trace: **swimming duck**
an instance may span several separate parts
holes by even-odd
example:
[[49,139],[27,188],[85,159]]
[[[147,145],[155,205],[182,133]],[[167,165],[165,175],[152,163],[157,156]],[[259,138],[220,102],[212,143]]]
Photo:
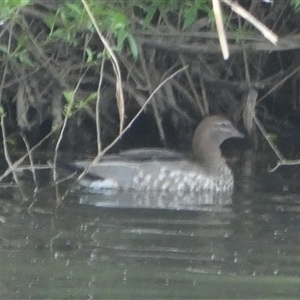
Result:
[[[245,136],[238,131],[228,119],[222,116],[215,115],[215,116],[206,117],[198,126],[195,131],[192,143],[193,154],[193,158],[187,158],[179,152],[163,149],[149,148],[135,149],[122,152],[118,154],[105,155],[100,162],[90,167],[87,176],[80,180],[79,183],[94,190],[112,189],[121,190],[133,190],[142,191],[157,190],[175,192],[225,192],[232,191],[234,183],[232,172],[221,154],[220,146],[224,140],[231,138],[241,138]],[[70,168],[81,170],[90,165],[90,161],[79,161],[69,164]]]

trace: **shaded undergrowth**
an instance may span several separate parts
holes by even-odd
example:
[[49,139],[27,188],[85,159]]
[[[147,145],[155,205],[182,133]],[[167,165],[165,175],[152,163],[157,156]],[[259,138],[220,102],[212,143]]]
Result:
[[[228,7],[223,7],[230,57],[228,61],[223,60],[215,27],[211,1],[198,0],[188,1],[173,0],[153,1],[8,1],[0,12],[1,30],[0,41],[1,79],[0,92],[1,104],[3,152],[9,168],[5,175],[19,163],[10,159],[11,152],[22,149],[27,151],[25,156],[30,158],[34,144],[52,150],[56,157],[61,150],[85,153],[98,153],[97,159],[115,144],[120,148],[128,148],[133,141],[140,140],[140,146],[145,142],[145,136],[163,146],[176,145],[179,141],[188,143],[194,128],[202,117],[209,114],[225,114],[236,123],[240,122],[252,136],[253,140],[257,140],[254,115],[273,136],[297,134],[300,126],[299,103],[299,1],[281,1],[271,4],[260,1],[245,1],[244,8],[280,36],[277,46],[272,45],[258,32]],[[124,127],[128,131],[124,136]]]

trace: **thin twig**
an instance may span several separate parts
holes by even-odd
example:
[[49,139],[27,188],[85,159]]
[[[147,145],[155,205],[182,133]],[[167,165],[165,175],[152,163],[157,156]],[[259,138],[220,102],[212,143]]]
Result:
[[254,118],[255,122],[270,146],[278,158],[279,160],[273,168],[269,167],[268,170],[270,172],[274,172],[278,167],[286,165],[287,166],[296,165],[300,164],[300,160],[288,160],[284,158],[284,157],[275,145],[255,115],[254,114]]
[[97,91],[96,110],[96,121],[97,139],[97,145],[98,153],[100,153],[102,148],[101,139],[101,132],[100,113],[100,109],[101,93],[101,89],[103,80],[104,68],[104,54],[102,60],[102,61],[100,69],[100,74]]
[[21,135],[21,136],[23,140],[26,147],[26,148],[28,155],[30,163],[30,168],[33,178],[35,186],[33,197],[33,200],[29,207],[29,211],[34,204],[37,200],[37,194],[39,191],[39,187],[36,174],[36,170],[34,167],[34,161],[32,156],[32,152],[30,152],[30,147],[28,141],[26,137],[22,132]]
[[300,160],[288,160],[284,159],[284,161],[278,161],[274,167],[273,168],[269,167],[268,170],[270,172],[274,172],[278,167],[283,166],[289,166],[298,165],[300,164]]
[[107,50],[116,76],[116,96],[120,119],[120,133],[122,132],[124,124],[125,106],[124,101],[124,97],[122,88],[122,84],[121,73],[118,61],[113,51],[105,37],[102,34],[99,28],[98,23],[95,18],[89,6],[86,1],[87,0],[81,0],[94,26],[103,44]]
[[262,101],[269,95],[274,91],[280,87],[282,85],[290,78],[296,73],[300,70],[300,66],[299,66],[292,71],[286,76],[276,84],[265,94],[258,100],[258,104],[259,103]]
[[[147,88],[149,91],[153,89],[152,84],[153,80],[154,82],[157,80],[155,80],[157,76],[153,76],[157,74],[155,73],[153,67],[150,72],[149,67],[150,66],[147,67],[145,59],[142,51],[140,51],[141,53],[141,61],[142,69],[144,73],[144,77],[146,80],[146,84]],[[166,146],[166,139],[162,124],[162,121],[159,115],[158,106],[157,104],[158,100],[156,99],[160,98],[157,95],[151,103],[154,115],[159,133],[161,141],[163,141],[164,146]],[[152,54],[151,60],[154,60],[156,50],[152,50],[154,51],[151,51],[153,55]],[[151,82],[150,75],[152,79],[152,81]],[[154,64],[149,64],[152,65]]]
[[[201,83],[200,81],[201,87],[201,89],[203,98],[201,99],[198,93],[190,74],[191,73],[186,70],[185,69],[185,74],[189,84],[194,97],[200,109],[202,116],[204,116],[208,114],[207,107],[208,107],[207,103],[204,103],[207,101],[205,88],[203,83],[203,85],[202,86],[203,80]],[[179,57],[180,60],[182,65],[187,65],[183,56],[183,55],[180,54]]]
[[[60,133],[55,147],[53,162],[54,167],[53,172],[53,178],[54,182],[56,182],[57,176],[56,167],[56,163],[58,156],[58,152],[61,142],[63,138],[63,135],[65,131],[68,119],[69,119],[69,115],[66,114],[64,119]],[[72,102],[67,104],[68,106],[72,108],[74,104],[75,95],[79,88],[81,82],[83,78],[88,70],[88,67],[84,72],[79,79],[75,88],[72,94]]]
[[280,152],[275,145],[264,128],[263,127],[259,120],[257,119],[256,115],[253,115],[255,122],[259,128],[263,135],[266,139],[268,143],[277,156],[280,160],[282,163],[285,160],[283,156],[282,156]]
[[7,147],[7,143],[5,126],[4,121],[5,116],[6,115],[2,114],[1,119],[1,125],[3,141],[4,156],[7,163],[15,181],[21,194],[23,201],[28,201],[28,199],[21,187],[21,185],[18,177],[16,173],[9,155],[9,152]]
[[15,162],[8,168],[7,169],[0,177],[0,182],[14,170],[18,168],[18,167],[28,156],[31,153],[35,150],[44,142],[56,131],[53,130],[44,137],[36,144],[24,155]]
[[[58,152],[67,124],[68,118],[69,120],[69,116],[66,112],[65,116],[59,136],[55,147],[55,152],[53,160],[53,166],[52,170],[54,186],[55,186],[56,196],[56,202],[57,206],[59,206],[61,202],[61,200],[65,197],[61,197],[59,191],[57,177],[58,179],[57,164]],[[74,104],[75,95],[79,88],[81,82],[85,75],[88,70],[88,67],[83,73],[79,79],[75,88],[73,92],[71,100],[72,102],[67,104],[69,105],[72,110],[72,108]]]

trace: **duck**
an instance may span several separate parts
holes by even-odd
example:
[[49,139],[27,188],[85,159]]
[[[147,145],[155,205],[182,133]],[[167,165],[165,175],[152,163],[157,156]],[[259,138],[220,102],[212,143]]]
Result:
[[226,140],[232,138],[243,138],[244,134],[235,127],[230,120],[223,116],[219,115],[213,115],[203,119],[195,130],[192,142],[192,149],[193,153],[192,157],[187,157],[183,154],[179,152],[167,149],[153,148],[147,148],[133,149],[121,152],[117,154],[109,154],[102,157],[100,162],[93,164],[89,161],[77,161],[67,164],[70,169],[79,171],[88,170],[86,175],[79,180],[79,184],[96,192],[109,189],[113,190],[158,191],[166,191],[174,193],[181,192],[191,192],[195,193],[210,192],[232,192],[234,185],[233,174],[221,152],[220,145]]

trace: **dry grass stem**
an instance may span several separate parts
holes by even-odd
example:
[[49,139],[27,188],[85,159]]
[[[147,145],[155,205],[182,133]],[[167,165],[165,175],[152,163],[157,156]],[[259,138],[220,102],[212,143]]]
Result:
[[114,53],[105,37],[102,34],[100,30],[96,20],[87,3],[85,0],[81,0],[94,26],[103,44],[107,50],[110,56],[110,59],[112,63],[113,69],[115,73],[116,77],[116,96],[120,119],[120,127],[119,132],[121,133],[123,130],[124,122],[125,108],[123,91],[122,86],[121,72],[117,58]]
[[244,108],[243,111],[243,121],[245,128],[249,134],[253,129],[253,116],[255,115],[256,99],[257,101],[258,92],[253,88],[252,87],[247,95]]
[[229,50],[226,36],[226,32],[224,26],[221,7],[219,0],[212,0],[213,5],[213,9],[215,18],[218,35],[222,53],[223,55],[223,57],[226,61],[229,57]]
[[233,0],[222,0],[224,3],[230,6],[232,10],[249,22],[261,32],[269,41],[275,45],[276,45],[278,40],[278,36],[275,34],[262,23],[258,20],[251,14],[241,6],[237,3],[232,1]]

